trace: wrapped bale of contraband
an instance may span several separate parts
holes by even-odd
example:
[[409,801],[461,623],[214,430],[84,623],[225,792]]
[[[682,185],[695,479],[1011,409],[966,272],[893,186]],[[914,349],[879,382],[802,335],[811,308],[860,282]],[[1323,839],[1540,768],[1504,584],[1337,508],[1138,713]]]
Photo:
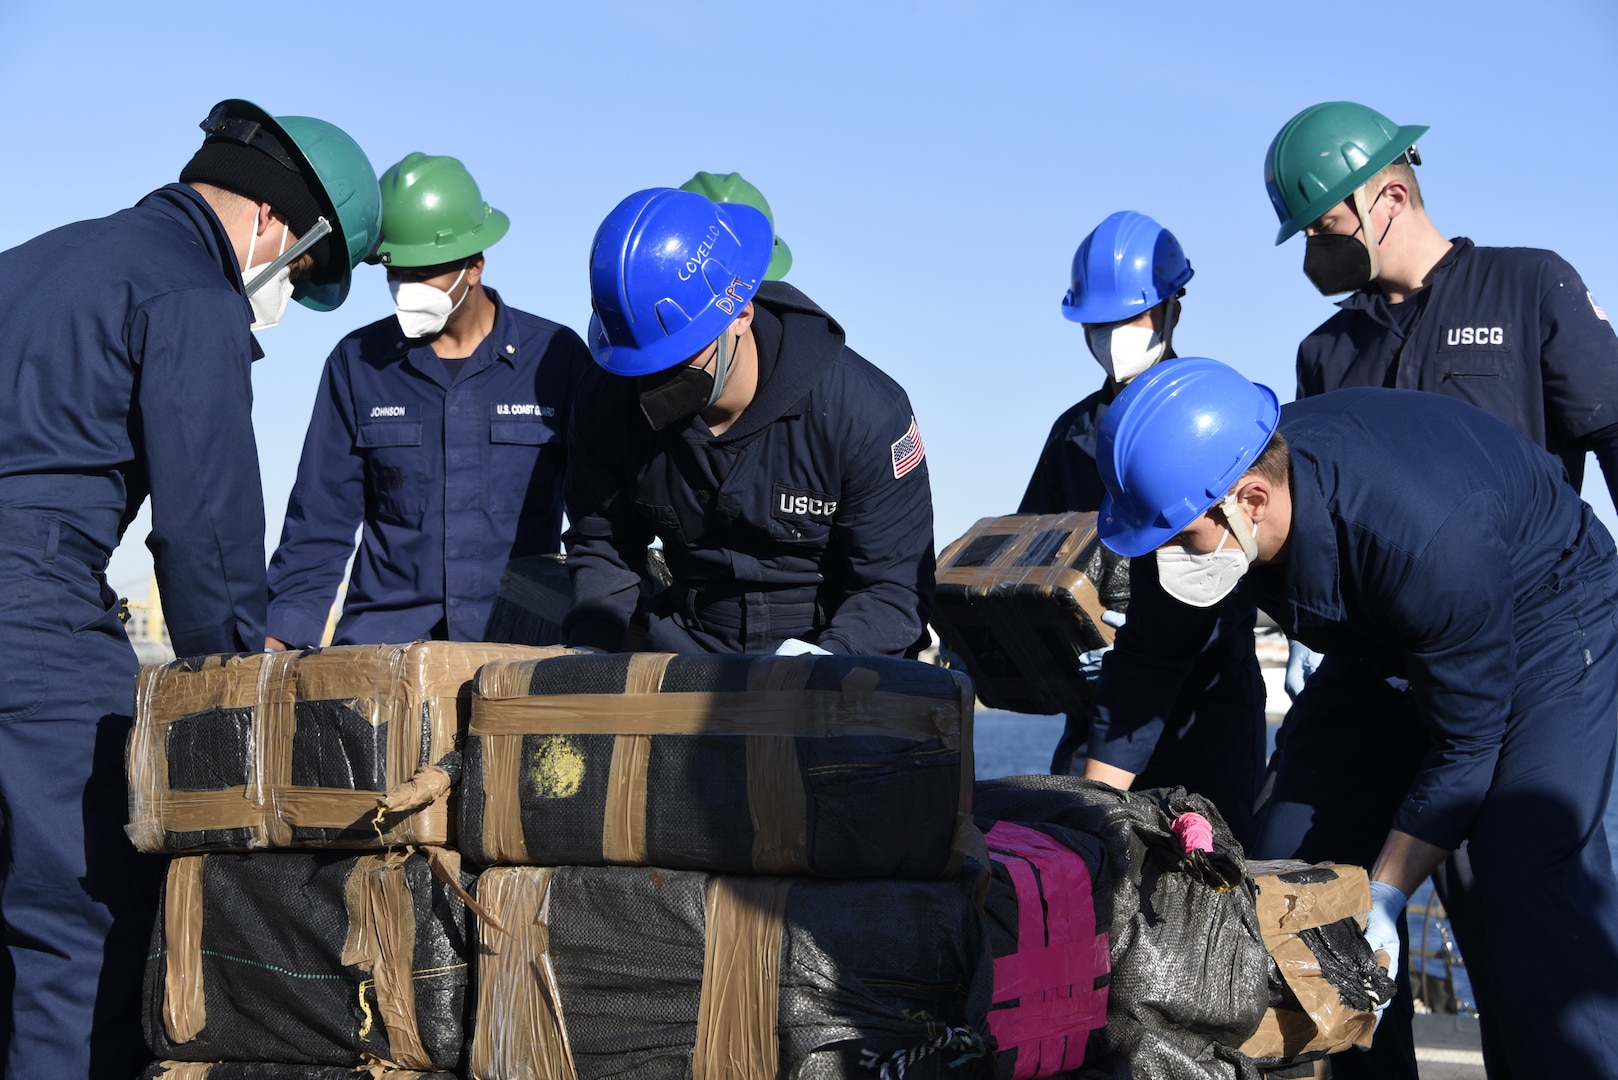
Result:
[[1244,1053],[1263,1062],[1295,1062],[1370,1043],[1375,1025],[1374,1009],[1394,993],[1394,983],[1363,935],[1371,905],[1368,875],[1362,867],[1277,861],[1249,863],[1248,870],[1255,887],[1257,918],[1272,960],[1269,1006],[1256,1032],[1241,1046]]
[[[1253,895],[1245,883],[1240,848],[1210,802],[1180,789],[1127,792],[1068,776],[1029,776],[979,783],[973,800],[979,826],[991,834],[1005,821],[1048,835],[1073,852],[1090,853],[1100,843],[1099,873],[1091,873],[1097,930],[1107,932],[1110,950],[1105,1026],[1088,1034],[1078,1076],[1170,1080],[1191,1076],[1234,1079],[1251,1075],[1256,1065],[1239,1049],[1258,1027],[1268,1002],[1269,955],[1257,923]],[[1188,845],[1176,831],[1176,822],[1205,829],[1200,845]],[[1072,975],[1076,993],[1096,966],[1091,958]]]
[[145,987],[147,1044],[161,1058],[195,1062],[264,1062],[356,1068],[378,1060],[403,1069],[451,1071],[458,1067],[464,1046],[468,957],[465,885],[458,854],[440,848],[417,852],[348,856],[317,851],[185,856],[171,862],[156,922]]
[[281,1063],[233,1062],[208,1063],[171,1061],[161,1061],[153,1064],[142,1074],[141,1080],[456,1080],[456,1074],[438,1071],[423,1071],[395,1068],[379,1062],[357,1067],[304,1066]]
[[1104,610],[1124,610],[1128,601],[1128,560],[1114,554],[1098,540],[1094,512],[984,518],[942,552],[938,562],[932,624],[943,643],[961,656],[974,681],[979,700],[991,707],[1027,713],[1055,713],[1069,710],[1089,699],[1092,690],[1080,666],[1081,654],[1111,644],[1114,629],[1101,620]]
[[476,1004],[470,1075],[479,1080],[588,1080],[623,1076],[716,1080],[720,1077],[933,1078],[968,1080],[989,1076],[990,1050],[982,1032],[991,976],[972,881],[842,881],[729,876],[629,867],[514,867],[486,870],[477,881],[478,903],[506,928],[502,934],[480,921]]
[[654,865],[674,869],[838,877],[940,877],[962,864],[955,842],[968,851],[977,838],[970,819],[972,684],[957,673],[907,660],[837,656],[681,656],[639,652],[489,663],[476,678],[463,781],[461,848],[469,857],[488,864],[563,865]]
[[450,793],[460,772],[459,745],[467,720],[471,677],[491,659],[555,656],[567,650],[473,643],[421,642],[406,645],[347,646],[295,652],[195,657],[142,668],[137,683],[136,722],[129,739],[130,837],[140,850],[173,852],[296,847],[376,848],[404,844],[445,844],[454,838]]

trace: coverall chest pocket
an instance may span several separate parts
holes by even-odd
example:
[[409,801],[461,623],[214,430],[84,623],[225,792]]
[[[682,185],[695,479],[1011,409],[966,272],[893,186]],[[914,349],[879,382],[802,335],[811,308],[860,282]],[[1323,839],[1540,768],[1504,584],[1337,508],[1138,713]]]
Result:
[[768,534],[772,542],[792,550],[820,551],[826,547],[839,500],[838,495],[776,483],[772,490],[767,522]]
[[[496,416],[490,420],[490,466],[487,490],[488,504],[494,512],[512,513],[521,511],[527,501],[543,456],[553,456],[560,447],[560,434],[548,418]],[[548,492],[538,496],[542,501],[549,498]]]
[[420,518],[426,507],[425,464],[422,457],[422,422],[418,420],[363,421],[358,425],[357,442],[364,455],[367,495],[379,518],[401,521],[413,521]]

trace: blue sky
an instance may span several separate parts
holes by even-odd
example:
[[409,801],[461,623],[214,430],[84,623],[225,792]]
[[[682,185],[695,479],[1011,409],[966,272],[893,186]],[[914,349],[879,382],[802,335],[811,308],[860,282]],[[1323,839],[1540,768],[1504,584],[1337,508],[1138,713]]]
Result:
[[[1262,187],[1263,153],[1276,130],[1301,107],[1326,99],[1363,100],[1403,124],[1429,124],[1419,177],[1438,228],[1487,244],[1550,247],[1570,259],[1607,310],[1618,312],[1618,232],[1609,216],[1618,168],[1618,6],[1607,0],[1417,2],[1391,8],[1263,3],[843,2],[733,6],[665,0],[463,5],[369,0],[262,8],[196,3],[0,3],[0,92],[12,154],[0,177],[0,249],[67,221],[112,212],[173,178],[201,140],[196,124],[221,97],[245,97],[278,114],[318,115],[347,129],[381,170],[411,150],[460,156],[514,226],[489,255],[486,278],[511,303],[583,330],[588,317],[587,250],[597,223],[629,191],[682,181],[698,170],[739,171],[765,191],[796,261],[789,279],[844,323],[851,345],[909,389],[929,451],[940,545],[983,516],[1013,511],[1052,419],[1101,382],[1080,330],[1058,313],[1074,247],[1097,222],[1119,208],[1149,212],[1178,234],[1195,268],[1176,348],[1228,361],[1291,399],[1295,343],[1333,310],[1301,276],[1302,241],[1274,248],[1275,220]],[[331,315],[293,308],[282,326],[262,334],[255,418],[273,548],[323,359],[343,333],[392,311],[380,268],[361,267],[349,303]],[[121,591],[145,591],[144,518],[133,526],[111,572]],[[1585,494],[1611,525],[1614,512],[1593,465]]]

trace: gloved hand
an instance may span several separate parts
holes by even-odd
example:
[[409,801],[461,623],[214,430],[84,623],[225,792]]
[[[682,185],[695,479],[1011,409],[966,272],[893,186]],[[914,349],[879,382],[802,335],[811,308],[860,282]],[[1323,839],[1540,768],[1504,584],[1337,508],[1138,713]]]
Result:
[[[1103,657],[1114,647],[1110,644],[1100,648],[1082,653],[1079,658],[1081,671],[1089,682],[1093,683],[1099,678]],[[1104,624],[1117,628],[1122,627],[1126,620],[1125,613],[1109,610],[1104,610],[1101,617]]]
[[[1396,979],[1400,950],[1398,926],[1407,903],[1406,895],[1394,886],[1385,882],[1371,881],[1370,885],[1371,907],[1365,934],[1368,943],[1374,952],[1384,952],[1389,956],[1388,973]],[[1383,1001],[1375,1009],[1378,1022],[1388,1001]]]
[[775,651],[775,655],[789,656],[809,654],[816,655],[832,655],[829,651],[814,644],[794,638],[789,638],[782,642]]
[[1290,699],[1295,700],[1301,692],[1307,680],[1315,672],[1324,656],[1298,641],[1292,639],[1289,643],[1288,661],[1284,681],[1284,687]]

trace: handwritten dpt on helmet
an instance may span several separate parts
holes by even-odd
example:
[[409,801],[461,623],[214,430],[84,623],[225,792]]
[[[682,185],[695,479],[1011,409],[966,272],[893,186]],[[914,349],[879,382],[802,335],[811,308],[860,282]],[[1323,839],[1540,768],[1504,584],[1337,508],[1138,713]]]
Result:
[[1315,222],[1387,166],[1402,158],[1415,165],[1421,162],[1414,143],[1430,129],[1425,125],[1399,126],[1375,110],[1353,102],[1327,102],[1308,107],[1288,121],[1275,137],[1266,153],[1264,179],[1267,190],[1281,224],[1275,241],[1278,245]]
[[1098,532],[1106,546],[1130,558],[1155,550],[1219,502],[1262,452],[1280,420],[1276,393],[1214,359],[1191,357],[1160,363],[1128,385],[1107,410],[1097,434],[1097,460],[1107,492],[1100,509]]
[[688,360],[716,340],[752,300],[771,257],[773,234],[768,218],[760,211],[741,203],[716,204],[704,196],[666,187],[635,192],[617,205],[597,230],[589,260],[593,316],[586,340],[598,365],[617,375],[638,376],[665,370]]
[[1193,270],[1175,236],[1150,217],[1130,210],[1112,214],[1082,240],[1073,258],[1070,289],[1062,300],[1062,314],[1071,321],[1089,324],[1112,323],[1134,318],[1176,294],[1193,277]]

